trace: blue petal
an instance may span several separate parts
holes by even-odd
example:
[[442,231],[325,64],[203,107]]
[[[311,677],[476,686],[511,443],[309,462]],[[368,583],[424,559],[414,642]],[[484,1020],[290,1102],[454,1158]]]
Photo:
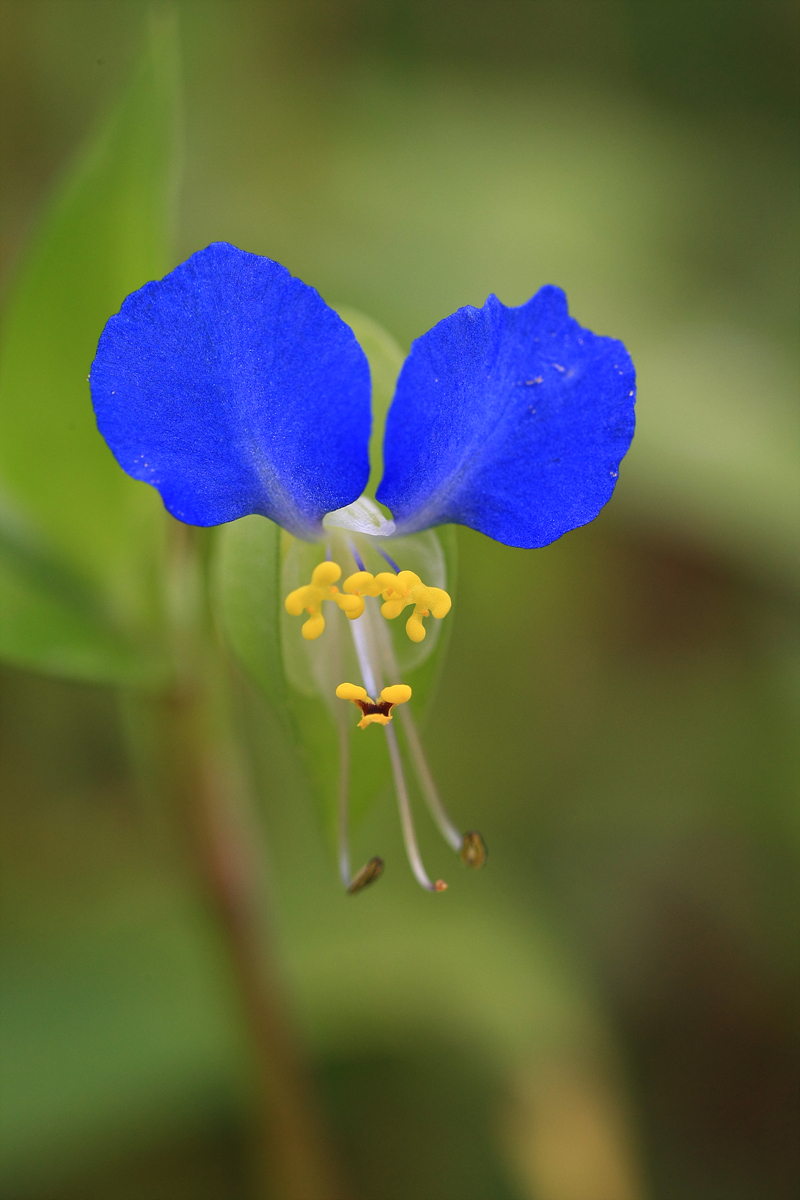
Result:
[[540,547],[594,518],[613,493],[620,462],[633,438],[635,379],[633,365],[623,343],[585,330],[568,314],[566,298],[560,288],[543,287],[526,305],[508,309],[493,295],[481,309],[463,307],[415,341],[401,373],[387,421],[384,450],[385,473],[376,498],[390,508],[401,534],[448,522],[464,524],[506,544],[519,547]]
[[254,513],[263,514],[304,538],[320,536],[322,515],[355,501],[367,483],[370,423],[370,376],[367,361],[351,330],[316,292],[272,260],[242,251],[226,243],[215,243],[192,257],[159,282],[151,282],[129,297],[104,329],[89,379],[98,426],[123,469],[159,489],[167,509],[182,522],[202,526],[215,525]]

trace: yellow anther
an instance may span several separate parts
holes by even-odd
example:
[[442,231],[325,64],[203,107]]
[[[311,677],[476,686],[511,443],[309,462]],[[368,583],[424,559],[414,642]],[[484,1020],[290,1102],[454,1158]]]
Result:
[[339,607],[346,615],[349,619],[353,620],[361,616],[364,610],[364,603],[362,597],[338,593],[332,597]]
[[305,610],[309,615],[301,630],[303,637],[308,640],[313,640],[320,636],[325,626],[325,619],[322,613],[322,603],[326,600],[333,600],[349,619],[355,619],[362,614],[364,605],[358,596],[341,594],[335,584],[341,575],[341,569],[336,562],[326,561],[317,565],[312,572],[311,582],[293,591],[286,597],[285,604],[286,610],[290,615],[299,616]]
[[[358,571],[346,579],[343,585],[343,590],[350,598],[351,607],[345,610],[350,619],[355,619],[363,614],[365,606],[364,596],[378,596],[381,592],[381,587],[376,584],[374,576],[368,571]],[[341,603],[339,607],[345,607]]]
[[396,705],[408,702],[412,694],[412,689],[407,685],[400,684],[388,686],[382,690],[380,700],[376,703],[368,695],[364,688],[350,683],[341,683],[336,690],[336,696],[341,699],[349,700],[361,710],[362,718],[358,724],[363,730],[371,724],[387,725],[392,719],[392,710]]
[[381,591],[385,602],[381,608],[382,615],[389,620],[395,619],[408,605],[413,605],[414,609],[406,624],[406,631],[410,639],[415,642],[421,642],[427,635],[422,619],[431,615],[440,620],[449,612],[452,602],[447,592],[439,588],[426,586],[414,572],[405,570],[396,575],[383,572],[375,578],[375,583],[381,582]]
[[307,640],[314,640],[320,636],[324,630],[325,624],[325,619],[321,612],[314,612],[304,623],[301,629],[302,636]]
[[336,694],[337,698],[353,701],[366,701],[371,703],[365,688],[346,682],[339,685],[336,690]]
[[358,571],[347,578],[343,585],[343,589],[346,593],[367,596],[377,596],[381,590],[380,586],[375,587],[375,578],[370,572],[364,571]]

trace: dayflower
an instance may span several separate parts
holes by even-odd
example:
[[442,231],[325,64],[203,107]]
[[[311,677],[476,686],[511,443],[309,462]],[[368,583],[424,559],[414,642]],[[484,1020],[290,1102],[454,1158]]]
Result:
[[[430,881],[419,856],[392,709],[397,707],[414,771],[439,827],[466,864],[479,867],[486,857],[480,834],[458,830],[445,811],[423,754],[396,646],[386,626],[407,610],[406,635],[425,653],[426,623],[435,628],[451,608],[442,566],[425,531],[447,523],[464,524],[509,546],[539,548],[594,518],[610,497],[634,428],[635,376],[623,343],[585,330],[569,315],[563,291],[548,285],[520,307],[506,307],[492,295],[481,309],[464,306],[415,341],[400,374],[384,431],[384,475],[375,495],[391,519],[364,492],[369,475],[370,375],[367,360],[350,327],[308,286],[270,260],[217,242],[127,298],[103,330],[90,378],[98,427],[126,472],[157,487],[169,512],[187,524],[212,527],[253,513],[268,517],[296,538],[285,564],[287,620],[306,614],[286,635],[317,683],[342,655],[324,656],[326,613],[345,614],[361,684],[341,680],[323,690],[343,722],[348,700],[360,708],[365,737],[382,736],[369,725],[384,727],[409,858],[418,882],[433,892],[446,885]],[[383,862],[375,857],[351,880],[347,842],[346,779],[342,790],[340,869],[346,886],[355,891],[379,876]],[[318,547],[307,574],[301,578],[302,545]]]

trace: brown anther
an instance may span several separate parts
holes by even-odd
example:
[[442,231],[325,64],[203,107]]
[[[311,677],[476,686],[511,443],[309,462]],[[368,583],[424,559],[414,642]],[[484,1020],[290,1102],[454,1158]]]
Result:
[[435,882],[434,887],[435,892],[442,892],[447,890],[448,886],[446,882],[440,879]]
[[487,847],[480,833],[474,830],[464,833],[460,855],[462,862],[469,867],[477,869],[484,865],[488,857]]
[[379,857],[375,856],[366,863],[355,876],[351,882],[347,890],[349,894],[355,894],[376,881],[381,875],[384,869],[384,861]]
[[371,718],[381,724],[387,723],[391,718],[391,712],[394,706],[393,704],[387,701],[380,701],[376,704],[371,702],[356,699],[351,702],[361,709],[363,716],[362,721],[358,723],[361,728],[365,728],[372,721],[367,721],[366,718]]
[[412,690],[408,685],[399,684],[386,687],[382,689],[378,703],[374,702],[363,687],[345,682],[336,687],[337,698],[349,700],[361,710],[363,716],[358,726],[363,729],[374,723],[386,726],[392,719],[392,709],[398,704],[406,703],[411,698]]

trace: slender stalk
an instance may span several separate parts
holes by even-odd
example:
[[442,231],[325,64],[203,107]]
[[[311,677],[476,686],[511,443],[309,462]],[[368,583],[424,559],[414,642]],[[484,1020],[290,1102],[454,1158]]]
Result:
[[[413,713],[404,706],[398,712],[405,733],[413,764],[422,792],[430,812],[443,837],[456,852],[462,852],[464,836],[450,817],[440,796],[426,759]],[[381,659],[391,678],[400,680],[400,673],[391,643],[391,639],[388,629],[373,620],[370,629],[377,638]],[[371,619],[372,613],[366,612],[363,620]]]
[[413,714],[405,708],[401,708],[399,713],[414,766],[423,794],[432,816],[444,838],[456,852],[462,851],[463,835],[453,822],[446,810],[440,796],[426,759]]
[[374,670],[371,658],[367,630],[363,622],[364,618],[350,622],[350,629],[358,661],[364,687],[371,698],[376,701],[380,693],[379,679]]
[[245,816],[241,811],[227,754],[219,748],[207,698],[195,688],[171,692],[165,705],[169,732],[172,784],[183,815],[199,880],[221,933],[237,987],[252,1046],[258,1096],[257,1137],[264,1193],[274,1200],[343,1200],[344,1194],[336,1178],[331,1155],[322,1132],[311,1085],[286,1008],[263,908],[263,894]]
[[349,787],[350,765],[350,747],[349,730],[344,720],[338,715],[339,752],[338,818],[338,840],[340,877],[345,888],[349,888],[351,883],[349,837]]
[[[402,761],[395,729],[388,724],[384,730],[388,746],[406,852],[413,872],[419,884],[428,891],[436,892],[446,890],[447,885],[441,880],[431,882],[423,864],[416,837],[408,792],[402,765]],[[377,700],[380,690],[380,675],[374,666],[366,614],[360,620],[349,622],[364,687],[369,695]]]
[[198,546],[185,526],[176,528],[172,555],[177,683],[164,697],[161,705],[171,789],[177,801],[198,879],[219,929],[234,977],[251,1043],[257,1092],[256,1132],[261,1195],[270,1200],[346,1200],[320,1120],[310,1076],[288,1013],[266,915],[266,898],[257,850],[262,834],[251,815],[228,729],[226,664],[204,616]]
[[406,851],[412,870],[418,883],[428,891],[437,892],[446,890],[447,886],[443,880],[431,881],[423,864],[416,837],[407,789],[403,772],[401,758],[395,729],[387,724],[385,731],[394,778],[402,829]]

